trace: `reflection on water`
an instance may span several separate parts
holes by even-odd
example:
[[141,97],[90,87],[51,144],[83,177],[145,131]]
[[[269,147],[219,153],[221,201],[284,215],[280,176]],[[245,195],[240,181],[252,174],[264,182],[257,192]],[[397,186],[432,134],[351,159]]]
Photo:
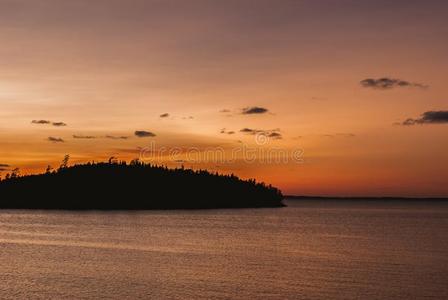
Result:
[[288,202],[289,207],[277,209],[214,210],[202,211],[94,212],[0,211],[0,299],[32,298],[106,298],[129,299],[143,298],[172,299],[267,299],[395,299],[448,298],[448,238],[448,204],[424,203],[321,202]]

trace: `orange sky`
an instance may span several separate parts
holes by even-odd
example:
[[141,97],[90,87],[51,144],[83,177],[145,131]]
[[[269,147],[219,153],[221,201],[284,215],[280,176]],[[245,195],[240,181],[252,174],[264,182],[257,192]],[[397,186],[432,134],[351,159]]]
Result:
[[[396,125],[409,118],[418,119],[427,111],[448,111],[448,86],[446,82],[448,66],[448,5],[446,1],[392,1],[208,0],[177,1],[169,0],[77,0],[0,0],[0,165],[10,165],[0,175],[18,166],[23,173],[43,171],[48,164],[56,166],[65,154],[70,154],[73,162],[108,159],[111,155],[126,160],[138,157],[172,166],[203,168],[254,178],[274,184],[288,194],[398,196],[448,196],[448,134],[448,122],[435,122],[431,119],[412,126]],[[299,162],[290,157],[281,162],[266,161],[262,149],[288,156],[298,150],[303,151]],[[270,139],[260,146],[253,135],[239,132],[246,127],[265,134],[278,133],[282,139]],[[177,149],[180,153],[156,158],[141,155],[149,149]],[[360,85],[360,80],[386,78],[394,79],[387,88]],[[199,158],[187,157],[188,151],[225,153],[225,161],[205,155]],[[266,113],[243,114],[243,108],[265,107]],[[250,162],[239,149],[256,150],[257,158]],[[68,125],[32,124],[32,119],[63,122]],[[153,132],[156,137],[136,137],[135,130]],[[73,135],[95,137],[88,139],[75,139]],[[49,136],[65,142],[52,142]]]

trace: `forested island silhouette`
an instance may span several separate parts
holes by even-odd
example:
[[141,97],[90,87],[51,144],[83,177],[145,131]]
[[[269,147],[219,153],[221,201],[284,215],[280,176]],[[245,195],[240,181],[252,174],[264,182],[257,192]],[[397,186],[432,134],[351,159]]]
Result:
[[223,175],[203,170],[196,170],[181,168],[170,169],[164,166],[153,165],[136,160],[130,162],[118,161],[111,159],[107,162],[92,162],[68,166],[69,156],[66,156],[60,167],[53,171],[49,166],[44,174],[20,176],[15,172],[6,175],[4,179],[0,181],[0,209],[51,209],[74,210],[138,210],[161,209],[194,209],[282,207],[283,194],[277,188],[252,180],[243,180],[234,175]]

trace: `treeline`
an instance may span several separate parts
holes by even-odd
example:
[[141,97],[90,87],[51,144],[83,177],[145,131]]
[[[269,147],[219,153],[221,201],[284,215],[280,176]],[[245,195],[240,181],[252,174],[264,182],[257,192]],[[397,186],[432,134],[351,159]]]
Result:
[[242,180],[233,175],[222,175],[204,170],[194,170],[181,168],[171,169],[165,167],[148,164],[135,160],[130,163],[123,161],[117,161],[111,158],[108,162],[90,163],[68,166],[68,156],[66,156],[60,167],[53,171],[49,166],[44,174],[20,176],[19,172],[10,173],[6,179],[0,181],[0,208],[29,209],[74,209],[78,210],[93,209],[104,210],[133,209],[187,209],[220,208],[267,207],[278,207],[283,206],[282,202],[283,196],[278,189],[263,183],[258,183],[254,180]]

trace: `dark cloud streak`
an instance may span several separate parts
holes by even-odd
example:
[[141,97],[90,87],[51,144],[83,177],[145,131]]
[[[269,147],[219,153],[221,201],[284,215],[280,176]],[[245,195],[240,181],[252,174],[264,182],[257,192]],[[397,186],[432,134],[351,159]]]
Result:
[[61,138],[52,137],[48,137],[48,141],[55,143],[64,143],[65,141]]
[[108,139],[119,140],[126,140],[130,137],[126,136],[117,136],[107,135],[104,137]]
[[30,123],[35,124],[49,124],[52,122],[48,120],[32,120],[32,122]]
[[153,137],[157,136],[153,133],[148,131],[135,131],[134,135],[140,138]]
[[95,139],[98,137],[93,136],[79,135],[73,135],[73,138],[76,139]]
[[400,87],[413,87],[420,88],[425,89],[423,88],[428,88],[428,86],[420,83],[416,83],[403,80],[385,77],[383,78],[374,79],[372,78],[368,78],[361,81],[360,82],[361,86],[368,88],[380,89],[385,90]]
[[427,111],[422,114],[420,118],[409,118],[402,122],[401,125],[408,126],[416,125],[433,124],[448,124],[448,111]]
[[242,109],[242,114],[246,115],[253,114],[263,114],[268,112],[269,110],[265,108],[261,107],[255,106],[253,107],[247,107]]
[[53,122],[49,120],[32,120],[31,122],[32,124],[43,125],[48,125],[50,124],[56,127],[60,127],[67,126],[67,124],[63,122]]
[[282,139],[283,137],[281,133],[280,134],[280,129],[267,130],[253,129],[248,128],[244,128],[239,131],[242,133],[250,135],[264,135],[267,137],[274,139]]
[[62,127],[67,126],[67,124],[63,122],[53,122],[52,125],[56,127]]

